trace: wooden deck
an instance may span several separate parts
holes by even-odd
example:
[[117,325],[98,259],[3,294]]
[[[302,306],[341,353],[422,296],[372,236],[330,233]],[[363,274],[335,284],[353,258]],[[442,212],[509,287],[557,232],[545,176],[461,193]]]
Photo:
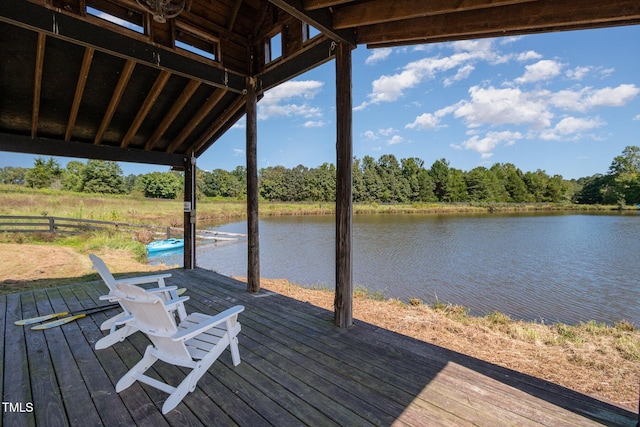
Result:
[[[3,410],[1,425],[9,427],[37,425],[48,426],[150,425],[155,427],[200,425],[211,426],[337,426],[406,425],[410,426],[521,425],[576,426],[604,425],[636,426],[637,415],[562,387],[357,321],[351,330],[341,330],[332,325],[332,312],[276,294],[263,291],[256,295],[246,293],[246,285],[206,270],[175,270],[168,283],[186,287],[191,298],[187,305],[188,311],[215,313],[235,304],[243,304],[247,309],[239,316],[242,327],[240,338],[241,365],[233,368],[229,352],[225,352],[178,407],[165,416],[159,412],[166,394],[138,383],[117,395],[114,384],[141,356],[148,342],[140,332],[106,350],[95,351],[92,344],[103,335],[98,324],[116,311],[102,312],[47,331],[35,331],[12,324],[17,319],[60,311],[94,307],[107,288],[99,282],[0,296],[0,331],[5,339],[0,343]],[[165,380],[171,380],[180,371],[159,361],[152,370]]]

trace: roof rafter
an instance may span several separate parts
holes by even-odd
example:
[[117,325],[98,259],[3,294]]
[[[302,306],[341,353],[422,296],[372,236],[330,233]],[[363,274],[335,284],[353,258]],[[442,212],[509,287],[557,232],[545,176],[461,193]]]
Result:
[[94,50],[93,48],[87,47],[84,55],[73,101],[70,115],[65,134],[65,141],[69,141],[71,137],[71,133],[74,127],[87,80],[87,79],[93,58]]
[[32,107],[31,136],[34,137],[37,135],[37,131],[39,116],[39,112],[41,91],[44,56],[46,40],[46,36],[42,33],[38,33],[38,37],[35,68],[34,85],[34,91]]
[[334,28],[330,11],[328,9],[310,10],[305,10],[301,0],[270,0],[268,1],[286,12],[300,20],[308,23],[334,40],[343,42],[348,44],[355,48],[356,46],[355,33],[351,30],[343,29],[339,30]]
[[148,151],[152,150],[154,146],[171,124],[190,99],[201,84],[199,81],[191,80],[178,98],[172,105],[170,109],[162,120],[160,124],[149,139],[145,145],[144,150]]
[[100,144],[101,140],[111,121],[130,78],[136,64],[133,60],[127,60],[121,73],[115,89],[114,90],[111,99],[99,128],[95,136],[94,143],[96,145]]
[[129,129],[125,135],[121,143],[121,148],[126,148],[148,114],[167,82],[171,76],[171,73],[165,70],[162,70],[156,79],[153,86],[147,95],[145,100],[140,108]]

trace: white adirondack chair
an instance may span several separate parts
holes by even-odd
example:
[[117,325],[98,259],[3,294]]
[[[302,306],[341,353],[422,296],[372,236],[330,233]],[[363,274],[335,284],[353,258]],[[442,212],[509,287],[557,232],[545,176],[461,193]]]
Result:
[[[108,288],[111,293],[115,291],[117,283],[123,283],[136,285],[145,284],[151,284],[157,286],[146,291],[160,294],[166,304],[176,311],[181,321],[186,317],[186,312],[183,303],[186,299],[178,297],[176,286],[167,287],[164,280],[172,275],[168,273],[156,274],[123,279],[115,279],[102,259],[93,254],[89,255],[93,265],[93,269],[97,271]],[[101,330],[110,331],[108,335],[97,341],[95,345],[95,349],[103,349],[123,340],[138,330],[127,321],[133,318],[123,305],[123,312],[120,313],[103,322],[100,326]],[[100,297],[112,301],[116,301],[117,299]]]
[[[134,318],[130,323],[137,329],[146,334],[152,342],[147,348],[142,359],[116,383],[116,392],[122,392],[137,380],[170,394],[162,408],[162,413],[165,414],[175,408],[187,394],[195,389],[198,381],[228,346],[235,366],[241,363],[237,336],[242,329],[236,317],[244,310],[243,306],[234,306],[214,316],[197,313],[191,313],[178,324],[158,295],[148,293],[134,285],[119,283],[112,295],[118,298]],[[179,385],[175,387],[143,374],[159,359],[170,364],[192,369]]]

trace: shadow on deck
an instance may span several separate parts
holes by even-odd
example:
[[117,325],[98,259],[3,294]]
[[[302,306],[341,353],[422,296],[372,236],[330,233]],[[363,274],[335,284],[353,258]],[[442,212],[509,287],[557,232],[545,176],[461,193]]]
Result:
[[[213,314],[238,303],[247,307],[239,319],[243,329],[239,336],[242,364],[233,368],[229,352],[224,353],[177,408],[163,417],[160,410],[166,394],[138,383],[118,395],[113,388],[121,376],[140,359],[148,342],[140,332],[106,350],[95,351],[92,345],[103,336],[98,325],[117,311],[101,312],[54,329],[35,331],[12,324],[15,320],[54,312],[90,308],[103,303],[97,299],[107,288],[97,282],[0,296],[0,330],[4,337],[0,350],[4,361],[0,369],[3,410],[1,426],[109,425],[242,426],[333,426],[408,425],[412,426],[465,425],[635,426],[637,415],[559,386],[361,322],[347,331],[332,326],[332,312],[267,291],[248,295],[245,284],[203,269],[189,271],[178,269],[168,283],[188,288],[187,310]],[[151,371],[169,383],[180,371],[159,361]]]

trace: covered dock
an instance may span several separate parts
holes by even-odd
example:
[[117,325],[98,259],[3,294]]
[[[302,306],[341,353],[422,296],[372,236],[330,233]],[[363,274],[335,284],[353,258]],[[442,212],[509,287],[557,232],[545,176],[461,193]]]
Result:
[[[246,284],[198,267],[191,270],[175,269],[167,283],[187,288],[187,310],[212,314],[239,303],[247,308],[239,318],[243,329],[239,337],[242,363],[234,368],[226,351],[179,406],[164,417],[160,410],[166,394],[138,383],[119,394],[115,392],[115,383],[141,356],[149,342],[141,332],[105,350],[96,351],[93,344],[104,335],[98,325],[116,310],[97,313],[56,328],[38,332],[14,324],[14,320],[61,311],[86,309],[105,303],[97,298],[108,289],[99,281],[0,296],[0,350],[4,363],[0,365],[0,386],[4,406],[0,425],[9,426],[185,425],[226,426],[390,426],[476,425],[633,426],[637,421],[637,414],[543,380],[520,373],[356,320],[352,329],[335,327],[330,311],[262,289],[259,293],[246,293]],[[154,374],[166,381],[175,380],[178,368],[157,363]]]

